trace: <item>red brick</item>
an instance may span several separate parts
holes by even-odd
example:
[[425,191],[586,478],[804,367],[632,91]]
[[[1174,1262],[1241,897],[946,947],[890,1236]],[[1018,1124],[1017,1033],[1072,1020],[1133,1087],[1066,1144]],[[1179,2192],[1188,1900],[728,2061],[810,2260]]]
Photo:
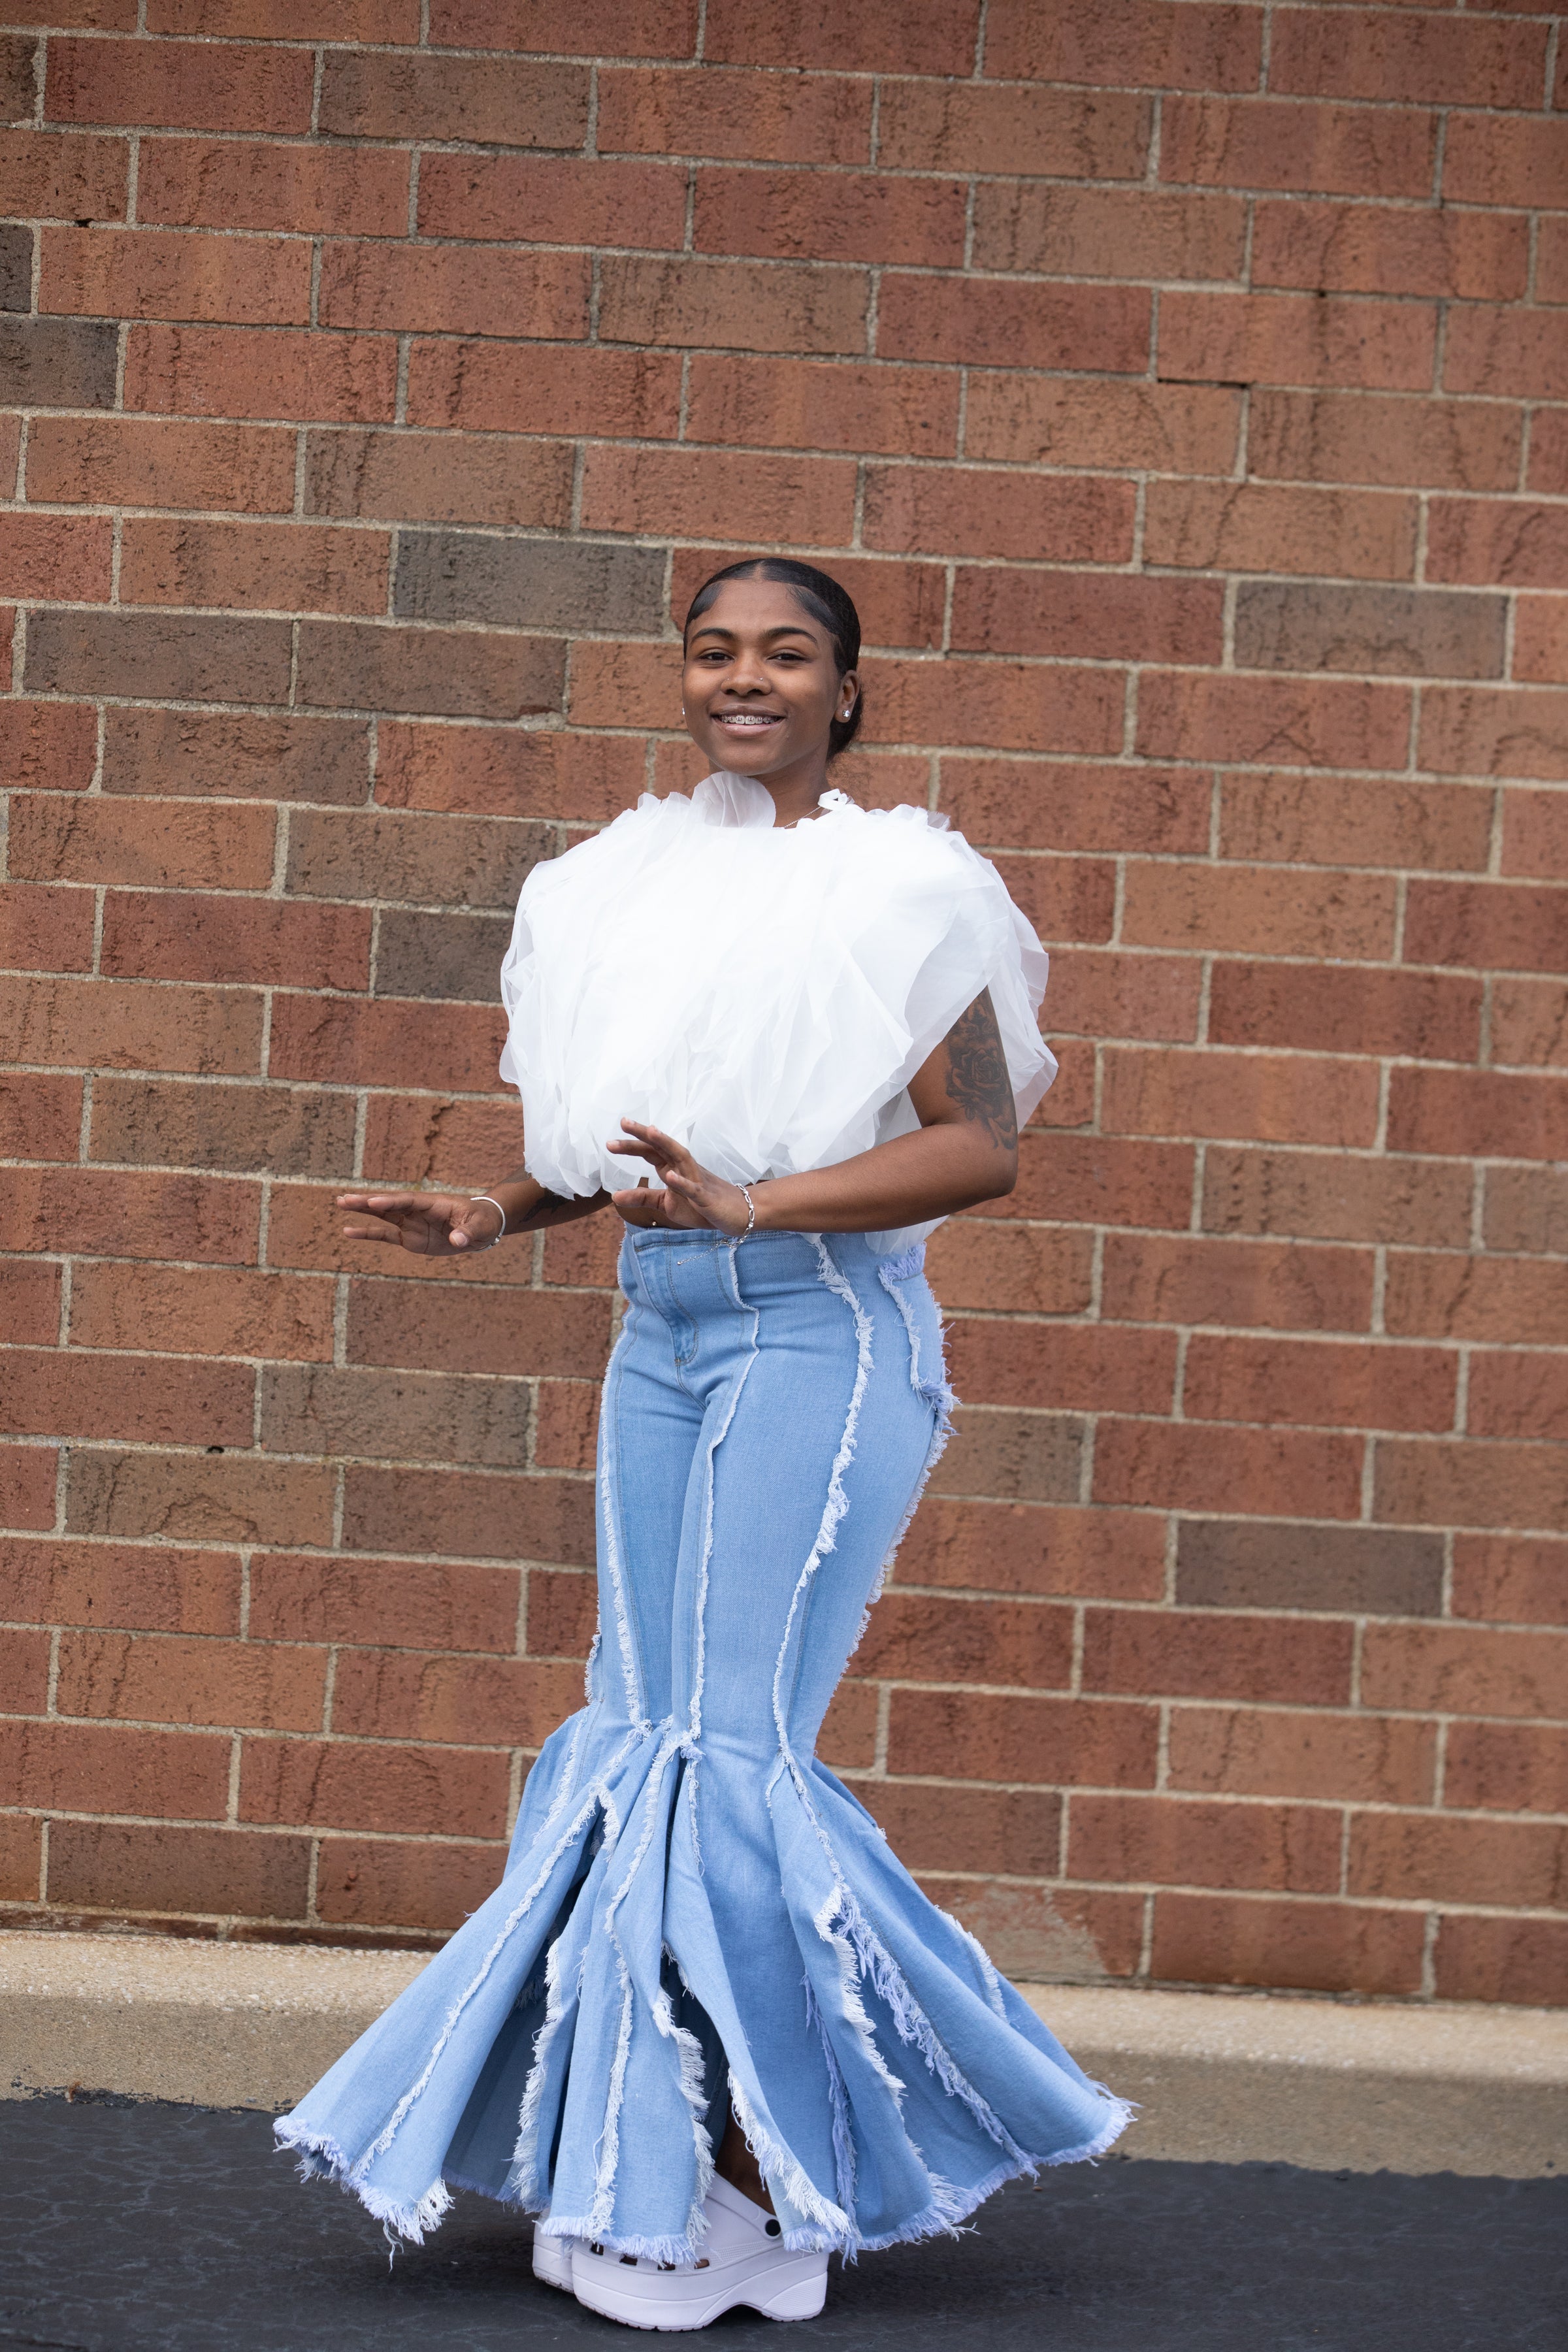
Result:
[[514,1644],[518,1617],[518,1576],[512,1569],[279,1554],[257,1557],[251,1564],[250,1635],[258,1641],[364,1642],[418,1649],[508,1653]]
[[[399,237],[407,232],[409,158],[396,150],[192,139],[142,141],[138,173],[137,217],[142,224]],[[251,54],[265,60],[268,50]]]
[[895,1853],[912,1869],[1011,1870],[1016,1873],[1055,1873],[1060,1851],[1061,1801],[1055,1793],[958,1788],[946,1784],[878,1780],[858,1791],[872,1809]]
[[326,432],[311,436],[306,457],[306,506],[310,512],[345,518],[384,517],[395,521],[474,521],[487,524],[565,526],[571,516],[573,458],[569,446],[554,442],[507,442],[487,436],[399,432]]
[[677,248],[684,242],[688,175],[683,169],[650,164],[437,152],[421,156],[417,224],[422,237],[527,240],[533,244]]
[[1436,1990],[1441,1999],[1535,2005],[1561,2005],[1568,1978],[1568,1922],[1523,1917],[1472,1916],[1441,1917],[1436,1953]]
[[57,1706],[68,1717],[304,1731],[320,1728],[326,1675],[326,1652],[321,1649],[94,1631],[66,1634],[60,1643]]
[[[1195,663],[1218,662],[1222,651],[1223,584],[1123,575],[1100,576],[986,567],[958,571],[953,592],[952,642],[955,649],[1038,656]],[[990,524],[996,536],[1023,537],[1000,512]]]
[[298,897],[347,899],[375,898],[405,903],[510,908],[524,875],[553,845],[548,831],[538,824],[377,811],[301,814],[292,825],[288,887]]
[[1144,556],[1151,563],[1194,568],[1338,574],[1355,578],[1409,579],[1415,568],[1416,509],[1415,499],[1372,492],[1157,480],[1149,487]]
[[487,431],[674,437],[679,420],[681,361],[673,353],[549,345],[531,345],[526,368],[520,368],[515,352],[501,341],[442,339],[412,343],[408,368],[407,413],[409,424]]
[[0,208],[9,215],[28,219],[122,220],[125,215],[129,150],[127,142],[112,138],[9,129],[0,153]]
[[987,87],[970,80],[948,81],[894,79],[881,84],[877,155],[882,168],[1046,174],[1068,178],[1131,180],[1142,177],[1149,146],[1152,105],[1148,96],[1131,90],[1089,94],[1062,88]]
[[1563,1255],[1563,1237],[1568,1234],[1568,1207],[1557,1172],[1550,1167],[1489,1168],[1485,1174],[1484,1236],[1489,1248]]
[[47,1706],[50,1677],[51,1636],[48,1633],[23,1633],[8,1629],[5,1645],[0,1651],[0,1705],[7,1714],[43,1716]]
[[291,521],[286,524],[208,523],[146,518],[131,520],[123,526],[120,594],[125,604],[377,614],[386,610],[389,538],[383,532],[339,530]]
[[1082,1313],[1089,1307],[1092,1295],[1091,1255],[1087,1235],[1032,1226],[1005,1227],[987,1222],[952,1220],[933,1237],[927,1256],[926,1273],[945,1308],[973,1307],[1053,1315]]
[[7,1901],[32,1904],[39,1895],[43,1881],[43,1822],[16,1815],[0,1817],[0,1895]]
[[[32,1072],[0,1078],[0,1147],[9,1155],[41,1160],[69,1160],[76,1157],[74,1139],[79,1139],[81,1116],[81,1081],[78,1078],[39,1076]],[[26,983],[10,982],[11,1000],[25,1010]]]
[[[837,74],[763,73],[704,67],[603,67],[599,69],[596,143],[600,155],[626,152],[732,157],[738,161],[849,164],[869,162],[870,86]],[[884,92],[880,152],[884,164],[898,160],[888,152],[888,92]],[[616,5],[617,28],[612,49],[626,56],[623,13]]]
[[1320,1433],[1231,1429],[1222,1450],[1216,1448],[1213,1431],[1200,1426],[1106,1419],[1100,1421],[1096,1442],[1094,1488],[1096,1501],[1198,1511],[1215,1509],[1255,1516],[1297,1513],[1320,1518],[1353,1519],[1359,1516],[1363,1442],[1360,1438]]
[[297,700],[319,709],[510,719],[559,709],[564,672],[564,641],[507,631],[384,625],[367,621],[308,620],[298,625]]
[[1222,1139],[1328,1144],[1352,1148],[1371,1146],[1376,1131],[1378,1080],[1374,1066],[1346,1065],[1329,1057],[1126,1048],[1107,1055],[1101,1119],[1109,1132],[1131,1135],[1211,1136]]
[[239,1811],[240,1821],[298,1827],[429,1832],[447,1836],[496,1836],[505,1827],[507,1766],[505,1755],[381,1743],[258,1738],[246,1741],[241,1760]]
[[948,1344],[953,1382],[966,1400],[979,1403],[1016,1403],[1054,1410],[1163,1412],[1170,1410],[1175,1353],[1173,1335],[1080,1328],[1069,1328],[990,1319],[957,1322],[950,1328]]
[[[697,171],[693,235],[697,251],[809,262],[829,254],[837,259],[952,268],[964,260],[966,189],[961,181],[839,172],[774,172],[708,166]],[[669,238],[643,234],[617,241],[644,245],[679,242],[684,224],[684,184]]]
[[986,25],[985,73],[998,79],[1035,79],[1055,82],[1248,89],[1258,87],[1261,57],[1261,27],[1256,8],[1191,0],[1191,5],[1171,5],[1168,0],[1105,0],[1089,12],[1071,5],[1071,0],[993,0]]
[[1446,1756],[1444,1802],[1448,1807],[1521,1812],[1568,1813],[1568,1732],[1560,1728],[1490,1724],[1458,1724],[1451,1727]]
[[98,1162],[129,1165],[182,1166],[290,1175],[329,1174],[353,1166],[355,1105],[350,1097],[268,1084],[216,1087],[202,1079],[184,1081],[142,1077],[118,1079],[104,1074],[94,1084],[89,1158]]
[[[34,419],[29,443],[29,494],[37,500],[127,505],[174,505],[280,513],[293,507],[294,434],[248,425],[177,423],[135,419],[49,417]],[[71,528],[51,518],[56,531]]]
[[974,266],[983,269],[1069,274],[1078,277],[1227,281],[1241,278],[1244,253],[1245,205],[1230,195],[1153,194],[1144,191],[1061,189],[986,180],[976,188],[973,255]]
[[344,1475],[344,1546],[346,1549],[449,1555],[454,1530],[461,1529],[464,1551],[505,1562],[521,1558],[574,1565],[588,1565],[594,1559],[594,1489],[591,1481],[554,1476],[510,1476],[475,1472],[392,1469],[351,1467]]
[[1418,1913],[1331,1903],[1201,1896],[1162,1891],[1155,1897],[1151,1972],[1158,1981],[1414,1996],[1422,1990],[1425,1920]]
[[1155,1696],[1231,1697],[1247,1702],[1331,1706],[1349,1701],[1352,1633],[1349,1625],[1284,1617],[1231,1615],[1214,1611],[1091,1609],[1086,1612],[1082,1673],[1085,1690]]
[[1565,1023],[1568,1019],[1568,989],[1562,982],[1500,980],[1495,988],[1492,1013],[1492,1057],[1495,1064],[1520,1066],[1565,1065]]
[[[302,1917],[310,1882],[310,1846],[305,1838],[250,1834],[227,1829],[159,1828],[68,1821],[51,1823],[47,1892],[51,1902],[124,1912],[151,1909],[170,1914],[202,1913],[273,1920]],[[138,1735],[100,1735],[125,1739]]]
[[584,529],[642,533],[668,529],[669,515],[678,512],[688,533],[716,534],[758,509],[787,519],[793,542],[836,546],[851,535],[857,471],[849,460],[618,448],[613,446],[588,450],[582,493],[582,520]]
[[1568,1091],[1561,1079],[1478,1072],[1395,1069],[1391,1076],[1387,1139],[1392,1150],[1537,1160],[1560,1160],[1568,1155]]
[[1369,390],[1430,391],[1436,347],[1436,307],[1411,301],[1395,305],[1348,297],[1176,291],[1163,296],[1157,363],[1162,379],[1313,386],[1342,385]]
[[1509,587],[1559,587],[1568,576],[1568,520],[1558,507],[1518,501],[1440,499],[1432,501],[1426,565],[1429,579],[1493,583]]
[[192,1269],[88,1263],[77,1268],[72,1287],[70,1338],[73,1348],[132,1349],[141,1347],[180,1353],[331,1360],[332,1351],[332,1286],[328,1281],[244,1269]]
[[1144,756],[1348,769],[1376,769],[1403,766],[1408,740],[1410,697],[1405,687],[1348,679],[1284,679],[1213,675],[1197,677],[1152,669],[1141,678],[1136,747]]
[[957,381],[945,372],[772,359],[697,357],[691,362],[687,434],[692,440],[750,445],[763,448],[825,448],[931,457],[953,455],[956,446],[958,392]]
[[364,988],[368,981],[369,913],[359,908],[313,908],[271,900],[182,896],[174,900],[159,894],[114,891],[106,901],[101,954],[104,972],[166,980],[204,981],[219,976],[259,987],[285,983],[308,971],[321,986],[342,990]]
[[503,1843],[463,1844],[448,1840],[353,1839],[329,1836],[320,1840],[316,1883],[316,1909],[321,1920],[357,1927],[451,1931],[463,1924],[498,1885],[506,1856]]
[[1364,1341],[1347,1346],[1212,1338],[1198,1334],[1189,1347],[1183,1391],[1183,1413],[1194,1420],[1440,1432],[1454,1428],[1458,1357],[1449,1350],[1370,1346]]
[[1394,1524],[1506,1528],[1554,1527],[1568,1523],[1568,1471],[1561,1447],[1491,1442],[1386,1440],[1377,1449],[1374,1514]]
[[1469,16],[1359,11],[1331,17],[1313,7],[1281,9],[1275,22],[1269,58],[1269,84],[1274,90],[1352,99],[1405,99],[1442,105],[1540,108],[1542,99],[1547,26]]
[[1090,1039],[1106,1035],[1192,1043],[1196,1037],[1200,971],[1192,959],[1079,950],[1059,962],[1051,978],[1051,1034],[1076,1032]]
[[1568,1830],[1557,1825],[1446,1819],[1428,1814],[1372,1814],[1352,1817],[1347,1877],[1351,1894],[1405,1900],[1476,1902],[1496,1905],[1560,1906],[1568,1893]]
[[1497,1618],[1528,1623],[1568,1624],[1568,1546],[1547,1539],[1517,1539],[1461,1535],[1454,1541],[1453,1610],[1460,1618]]
[[230,417],[285,417],[344,424],[390,422],[395,412],[397,352],[394,339],[321,331],[198,327],[149,322],[130,327],[126,350],[123,400],[128,409]]
[[319,128],[323,134],[395,141],[437,141],[566,150],[581,147],[586,128],[590,74],[584,66],[526,59],[468,58],[427,53],[405,56],[338,49],[323,58]]
[[53,1447],[9,1445],[0,1449],[0,1521],[13,1529],[51,1528],[55,1524],[58,1450]]
[[301,992],[279,997],[274,1004],[268,1068],[271,1075],[299,1080],[355,1085],[403,1086],[440,1081],[474,1092],[494,1088],[497,1058],[505,1035],[505,1021],[499,1010],[392,1002],[371,1003],[317,998]]
[[8,1344],[51,1346],[58,1337],[62,1267],[57,1265],[0,1262],[0,1307]]
[[1179,772],[1164,776],[1142,768],[950,758],[942,761],[940,803],[956,826],[977,845],[1061,851],[1202,853],[1207,846],[1210,797],[1209,781]]
[[1278,963],[1218,962],[1212,974],[1208,1037],[1215,1044],[1290,1046],[1360,1055],[1408,1056],[1449,1061],[1474,1061],[1479,1054],[1482,983],[1426,974],[1327,968],[1313,973],[1310,993],[1303,991],[1300,968]]
[[1477,303],[1454,312],[1445,341],[1444,390],[1458,393],[1491,393],[1504,397],[1561,399],[1568,395],[1568,317],[1547,310],[1491,308]]
[[1184,1706],[1171,1711],[1169,1768],[1171,1785],[1211,1795],[1268,1796],[1357,1803],[1422,1805],[1431,1803],[1435,1788],[1436,1727],[1429,1723],[1363,1716],[1263,1711],[1248,1706],[1217,1709]]
[[1334,1809],[1272,1803],[1211,1802],[1152,1796],[1075,1795],[1070,1806],[1068,1872],[1071,1877],[1299,1893],[1333,1893],[1339,1885],[1340,1813]]
[[908,0],[894,15],[873,9],[847,16],[828,0],[710,0],[704,46],[705,58],[755,67],[827,67],[838,71],[966,75],[973,69],[980,13],[979,0]]
[[1148,363],[1151,297],[1144,289],[1036,282],[1014,283],[889,272],[882,280],[879,300],[877,352],[883,358],[967,362],[983,365],[1031,364],[1049,368],[1140,374]]
[[333,1475],[329,1466],[273,1463],[244,1455],[125,1454],[94,1449],[73,1455],[66,1519],[71,1532],[127,1538],[153,1535],[206,1543],[313,1543],[326,1547],[331,1541]]
[[418,39],[418,11],[414,0],[149,0],[146,28],[152,32],[304,40],[412,43]]
[[868,665],[865,730],[869,742],[941,744],[1102,755],[1120,751],[1123,730],[1124,686],[1121,671],[1065,666],[1039,667],[1003,661],[877,661]]
[[1511,489],[1517,486],[1522,421],[1518,408],[1498,404],[1341,393],[1258,389],[1249,411],[1248,467],[1257,477],[1479,491]]
[[604,821],[633,803],[644,786],[643,746],[615,738],[575,737],[562,733],[505,732],[480,727],[409,725],[388,721],[378,730],[376,801],[383,807],[522,818],[554,816],[590,822]]
[[0,1721],[0,1756],[4,1756],[4,1779],[11,1802],[80,1812],[136,1814],[162,1818],[221,1819],[226,1810],[230,1742],[226,1738],[186,1736],[174,1732],[70,1723]]
[[1391,879],[1369,876],[1306,876],[1282,867],[1134,862],[1127,869],[1122,935],[1131,945],[1368,960],[1389,954],[1394,938],[1395,887]]
[[12,1039],[10,1059],[47,1066],[60,1062],[93,1067],[168,1068],[223,1076],[254,1074],[260,1065],[263,1010],[257,1001],[234,991],[190,991],[172,1003],[165,992],[96,980],[2,978],[0,982],[0,1019]]
[[1342,866],[1348,840],[1354,839],[1357,865],[1481,870],[1488,863],[1493,809],[1492,793],[1468,785],[1408,782],[1399,777],[1376,780],[1324,777],[1289,771],[1279,773],[1229,774],[1222,779],[1219,846],[1221,857],[1307,866]]
[[587,257],[577,254],[471,251],[453,245],[400,247],[383,241],[360,241],[331,240],[322,249],[317,314],[322,325],[354,329],[581,339],[587,332],[589,275]]
[[1254,285],[1405,296],[1433,295],[1467,299],[1519,299],[1526,293],[1529,259],[1529,226],[1525,215],[1391,208],[1384,205],[1312,204],[1299,200],[1258,205],[1255,215],[1251,274]]
[[900,1550],[894,1572],[899,1584],[1151,1601],[1163,1597],[1164,1580],[1164,1519],[1152,1514],[958,1500],[937,1495],[926,1497]]
[[1557,597],[1520,596],[1515,604],[1515,638],[1511,667],[1514,677],[1536,682],[1568,683],[1568,621],[1565,617],[1563,600]]
[[1318,192],[1364,197],[1426,197],[1431,194],[1436,152],[1436,118],[1429,112],[1384,103],[1375,108],[1310,103],[1279,98],[1168,97],[1163,104],[1160,176],[1165,182]]
[[[0,595],[31,600],[104,601],[109,595],[111,556],[111,528],[106,520],[15,513],[0,514]],[[36,420],[34,429],[39,431],[42,420]]]
[[1228,474],[1235,457],[1239,421],[1239,394],[1223,387],[1075,381],[1070,378],[997,372],[971,378],[965,414],[965,455],[1014,463],[1125,467],[1193,474]]
[[1543,971],[1568,971],[1568,890],[1511,882],[1415,880],[1410,886],[1404,952],[1409,961]]
[[92,783],[97,756],[97,714],[90,705],[15,698],[0,701],[0,763],[13,789],[82,792]]
[[35,1349],[9,1347],[0,1360],[0,1427],[8,1434],[117,1439],[146,1444],[174,1444],[245,1446],[250,1440],[255,1380],[250,1369],[236,1366],[222,1369],[164,1358],[134,1359],[68,1355],[53,1348]]
[[[309,320],[310,247],[305,239],[232,238],[214,234],[109,228],[87,230],[60,226],[42,229],[39,309],[44,312],[263,325],[303,325]],[[310,63],[305,52],[294,52],[305,66]]]
[[1423,694],[1418,764],[1446,773],[1472,776],[1499,774],[1552,780],[1568,778],[1568,693],[1502,688],[1430,688]]
[[456,1747],[518,1744],[537,1748],[565,1715],[581,1704],[581,1666],[575,1660],[564,1664],[489,1658],[446,1659],[378,1651],[350,1652],[340,1657],[334,1690],[333,1722],[336,1730],[367,1737],[433,1739]]
[[93,961],[94,899],[89,892],[54,886],[39,887],[0,884],[0,962],[9,971],[88,971]]
[[[595,1577],[586,1573],[558,1574],[534,1570],[528,1573],[526,1647],[531,1657],[584,1659],[597,1625],[597,1590]],[[574,1691],[565,1697],[568,1706],[576,1695]]]
[[1489,205],[1520,205],[1532,209],[1568,205],[1568,123],[1541,118],[1510,121],[1496,114],[1458,112],[1449,117],[1445,142],[1443,187],[1444,200]]
[[1191,1144],[1150,1144],[1116,1138],[1054,1136],[1047,1139],[1023,1139],[1020,1150],[1019,1184],[1008,1205],[1013,1215],[1047,1217],[1060,1223],[1186,1228],[1191,1213],[1194,1158]]
[[1110,862],[1033,856],[1004,859],[998,868],[1015,901],[1040,934],[1050,942],[1076,939],[1102,941],[1109,939],[1114,921],[1115,876]]
[[890,1771],[1039,1784],[1152,1787],[1156,1760],[1157,1722],[1152,1708],[1092,1701],[900,1689],[892,1696],[888,1765]]
[[999,1968],[1017,1981],[1059,1981],[1071,1977],[1126,1979],[1136,1975],[1142,1953],[1144,1899],[1141,1894],[1044,1885],[1023,1881],[994,1882],[922,1874],[921,1884],[926,1895],[973,1933]]
[[174,129],[283,133],[310,131],[313,59],[305,48],[281,46],[244,50],[219,45],[151,40],[74,39],[56,35],[49,42],[46,101],[47,121],[152,126]]
[[262,806],[224,809],[171,802],[19,795],[13,800],[10,843],[11,873],[20,877],[95,883],[148,884],[160,887],[264,888],[270,878],[276,814]]
[[[1133,509],[1131,486],[1085,476],[1053,478],[986,470],[941,471],[922,467],[869,467],[865,486],[865,532],[868,544],[901,551],[957,552],[978,555],[1034,555],[1045,550],[1062,563],[1125,562],[1131,551]],[[1049,596],[1048,575],[1040,575],[1039,584]]]
[[1032,1601],[974,1601],[896,1591],[884,1597],[874,1611],[855,1656],[855,1673],[859,1677],[1022,1685],[1037,1689],[1066,1689],[1071,1672],[1072,1632],[1070,1612]]
[[1385,1310],[1386,1328],[1394,1333],[1434,1336],[1510,1346],[1568,1344],[1568,1265],[1447,1252],[1429,1255],[1402,1249],[1389,1258]]
[[864,269],[783,263],[760,269],[754,264],[691,257],[666,259],[612,256],[601,262],[598,333],[605,342],[806,353],[859,353],[865,346],[868,283]]

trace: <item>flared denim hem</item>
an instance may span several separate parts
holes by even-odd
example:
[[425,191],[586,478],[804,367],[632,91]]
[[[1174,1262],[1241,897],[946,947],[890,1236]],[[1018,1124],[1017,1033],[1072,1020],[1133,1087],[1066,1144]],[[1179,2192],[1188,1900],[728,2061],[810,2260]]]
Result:
[[813,1752],[823,1714],[947,1431],[940,1320],[916,1259],[878,1260],[858,1236],[763,1235],[744,1244],[665,1232],[629,1240],[622,1260],[629,1312],[606,1379],[598,1476],[600,1619],[585,1706],[549,1738],[531,1769],[503,1880],[418,1978],[275,2129],[307,2175],[339,2180],[396,2237],[421,2243],[461,2186],[536,2214],[542,2231],[669,2263],[700,2258],[716,2140],[732,2116],[762,2167],[788,2248],[858,2253],[953,2230],[1008,2179],[1104,2152],[1132,2110],[1085,2075],[966,1930],[923,1895],[858,1800]]

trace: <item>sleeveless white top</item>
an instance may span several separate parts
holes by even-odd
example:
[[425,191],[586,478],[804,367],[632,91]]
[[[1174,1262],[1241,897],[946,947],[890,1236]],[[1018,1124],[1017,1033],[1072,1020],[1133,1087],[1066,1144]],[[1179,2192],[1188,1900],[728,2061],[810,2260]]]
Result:
[[[1021,1127],[1055,1077],[1057,1064],[1036,1025],[1048,958],[992,864],[926,810],[862,811],[837,790],[824,794],[819,817],[780,829],[765,787],[722,771],[686,795],[643,795],[635,808],[525,878],[500,979],[510,1026],[499,1069],[521,1092],[527,1171],[553,1193],[582,1196],[636,1184],[646,1165],[605,1150],[625,1116],[664,1129],[713,1171],[733,1181],[817,1171],[919,1126],[906,1090],[912,1076],[982,989],[990,988]],[[885,1255],[910,1247],[939,1221],[866,1238]]]

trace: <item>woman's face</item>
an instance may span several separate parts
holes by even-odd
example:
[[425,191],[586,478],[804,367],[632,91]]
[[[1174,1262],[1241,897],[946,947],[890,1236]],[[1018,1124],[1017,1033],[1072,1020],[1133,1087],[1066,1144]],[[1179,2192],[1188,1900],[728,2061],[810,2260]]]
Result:
[[784,584],[760,577],[727,582],[691,628],[686,647],[683,676],[684,715],[689,732],[714,766],[762,780],[803,761],[825,759],[829,725],[852,709],[858,686],[854,673],[838,675],[831,639]]

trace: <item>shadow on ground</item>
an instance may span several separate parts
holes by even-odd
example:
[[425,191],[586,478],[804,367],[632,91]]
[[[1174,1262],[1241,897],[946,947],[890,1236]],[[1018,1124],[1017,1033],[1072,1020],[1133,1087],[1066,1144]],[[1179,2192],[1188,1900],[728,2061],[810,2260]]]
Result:
[[[1323,2174],[1288,2168],[1113,2161],[1052,2173],[993,2200],[975,2231],[832,2267],[826,2313],[779,2339],[771,2322],[737,2311],[709,2331],[724,2346],[837,2347],[847,2352],[1568,2352],[1568,2181]],[[297,2185],[289,2161],[272,2153],[267,2116],[158,2105],[43,2098],[0,2103],[0,2344],[78,2352],[505,2352],[628,2343],[629,2335],[532,2281],[527,2226],[488,2201],[466,2196],[423,2249],[403,2251],[389,2270],[380,2228],[336,2189]]]

